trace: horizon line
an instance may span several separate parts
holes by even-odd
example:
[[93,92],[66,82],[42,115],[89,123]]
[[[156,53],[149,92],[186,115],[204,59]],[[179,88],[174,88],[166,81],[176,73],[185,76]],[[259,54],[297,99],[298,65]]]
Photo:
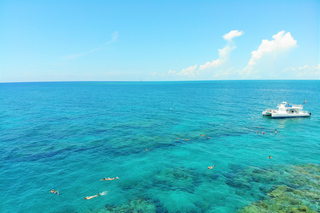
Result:
[[320,79],[221,79],[219,80],[168,80],[164,81],[154,80],[145,80],[147,81],[141,80],[114,80],[98,81],[100,80],[95,81],[77,80],[69,80],[63,81],[65,80],[59,81],[13,81],[1,82],[0,80],[0,84],[11,83],[55,83],[74,82],[195,82],[214,81],[319,81]]

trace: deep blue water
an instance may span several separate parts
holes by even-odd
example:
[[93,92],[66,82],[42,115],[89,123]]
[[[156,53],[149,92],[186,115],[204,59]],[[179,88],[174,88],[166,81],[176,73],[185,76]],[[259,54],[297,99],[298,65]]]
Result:
[[[266,194],[259,190],[264,183],[258,182],[245,190],[250,193],[239,194],[239,189],[230,176],[239,170],[251,167],[263,168],[281,165],[295,165],[309,163],[320,164],[320,81],[207,81],[202,82],[67,82],[45,83],[0,83],[0,161],[0,177],[1,199],[0,212],[102,212],[105,205],[117,207],[137,198],[147,200],[157,204],[157,212],[233,212],[252,202],[265,198]],[[262,116],[261,112],[267,108],[275,108],[282,100],[294,104],[302,104],[305,99],[304,109],[312,113],[311,118],[273,119]],[[107,195],[88,200],[83,198],[108,190]],[[108,181],[99,181],[105,177],[116,177],[120,180]],[[60,190],[61,196],[51,194],[50,189]],[[211,171],[206,168],[212,165],[216,165]]]

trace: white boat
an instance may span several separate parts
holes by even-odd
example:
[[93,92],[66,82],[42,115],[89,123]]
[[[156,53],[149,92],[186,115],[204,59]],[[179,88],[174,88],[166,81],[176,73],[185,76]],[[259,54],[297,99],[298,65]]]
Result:
[[277,106],[279,108],[277,109],[266,109],[266,110],[262,112],[263,116],[270,116],[273,118],[284,118],[301,117],[307,117],[311,116],[311,113],[306,112],[308,111],[303,111],[303,105],[295,105],[289,104],[286,102],[282,102],[281,104]]

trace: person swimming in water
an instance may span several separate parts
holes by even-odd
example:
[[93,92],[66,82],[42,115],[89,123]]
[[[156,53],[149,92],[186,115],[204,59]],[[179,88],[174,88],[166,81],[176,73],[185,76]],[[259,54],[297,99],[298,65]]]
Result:
[[208,169],[211,169],[215,167],[215,165],[211,166],[209,166]]
[[109,180],[112,181],[110,180],[120,179],[117,177],[113,178],[107,177],[109,178],[104,178],[100,180],[103,181]]
[[96,197],[100,195],[99,193],[93,196],[88,196],[83,199],[89,200]]
[[59,191],[55,191],[53,188],[50,192],[54,194],[58,194],[59,196]]
[[268,159],[271,159],[273,157],[269,156]]
[[277,129],[275,129],[275,133],[278,133]]

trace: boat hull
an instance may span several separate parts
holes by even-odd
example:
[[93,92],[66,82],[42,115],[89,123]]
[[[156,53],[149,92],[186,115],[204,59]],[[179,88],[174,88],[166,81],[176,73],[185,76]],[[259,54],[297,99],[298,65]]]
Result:
[[274,113],[278,111],[275,109],[268,109],[262,112],[263,117],[264,116],[271,116],[273,112]]
[[271,116],[273,118],[289,118],[304,117],[310,117],[310,114],[305,113],[303,114],[286,114],[272,113]]
[[271,113],[266,111],[265,111],[261,114],[264,116],[271,116]]

